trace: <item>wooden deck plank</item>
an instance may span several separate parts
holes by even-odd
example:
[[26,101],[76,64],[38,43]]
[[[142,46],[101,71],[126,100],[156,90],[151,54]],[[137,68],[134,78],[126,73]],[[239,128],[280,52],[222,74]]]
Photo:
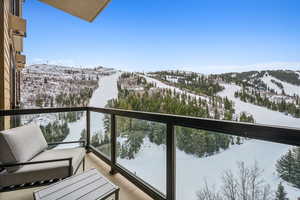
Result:
[[[109,170],[110,172],[110,167],[104,162],[100,160],[97,156],[92,153],[90,153],[86,155],[86,170],[90,169],[95,168],[102,174],[110,181],[116,185],[120,187],[120,199],[123,200],[153,200],[153,199],[143,192],[121,175],[119,174],[114,175],[110,175]],[[46,187],[38,187],[36,188],[32,188],[21,190],[14,191],[10,192],[6,192],[0,193],[0,199],[3,200],[33,200],[33,192]],[[79,173],[81,173],[83,168],[79,167]]]

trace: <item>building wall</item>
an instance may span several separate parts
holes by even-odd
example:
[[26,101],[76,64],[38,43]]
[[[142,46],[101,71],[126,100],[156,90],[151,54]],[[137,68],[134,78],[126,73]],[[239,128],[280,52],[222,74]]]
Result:
[[[18,76],[20,75],[20,71],[16,66],[16,61],[15,54],[22,53],[14,51],[13,38],[13,33],[9,26],[9,17],[10,13],[16,16],[22,17],[22,12],[23,0],[0,0],[0,109],[13,109],[18,108],[18,103],[20,102],[20,98],[18,89],[20,89]],[[9,117],[1,118],[0,116],[0,130],[10,128],[13,121]]]
[[[8,25],[9,4],[9,0],[1,0],[0,3],[0,24],[1,22],[0,29],[0,109],[10,109],[10,39]],[[9,128],[10,122],[9,118],[4,118],[6,119],[1,119],[0,123],[0,127],[1,129],[5,128]]]

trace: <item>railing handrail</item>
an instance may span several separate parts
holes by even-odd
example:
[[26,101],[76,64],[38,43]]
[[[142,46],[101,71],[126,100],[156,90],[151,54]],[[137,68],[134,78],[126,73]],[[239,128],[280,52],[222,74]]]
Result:
[[89,110],[88,109],[88,107],[60,107],[58,108],[41,108],[23,109],[12,109],[0,110],[0,117],[6,116],[21,115],[39,114],[55,113],[68,112],[85,111]]
[[26,109],[4,110],[0,110],[0,117],[3,116],[22,115],[33,114],[58,113],[63,112],[90,111],[106,114],[113,114],[117,116],[121,116],[143,120],[152,121],[166,124],[171,123],[175,126],[181,126],[185,127],[217,132],[237,136],[268,141],[273,142],[281,143],[291,145],[295,145],[300,146],[300,129],[291,127],[280,126],[248,123],[244,122],[238,122],[203,118],[186,116],[169,114],[138,111],[133,111],[129,110],[108,108],[88,107],[64,107],[60,108],[42,108]]
[[[176,200],[176,143],[175,126],[180,126],[210,131],[237,136],[245,137],[273,142],[300,146],[300,129],[288,127],[237,122],[202,118],[177,115],[126,110],[107,108],[85,107],[66,107],[64,108],[39,108],[31,109],[9,110],[0,110],[0,117],[17,115],[38,114],[67,112],[86,111],[87,150],[93,152],[101,159],[109,165],[110,165],[112,174],[119,172],[138,187],[153,198],[160,200]],[[117,137],[116,130],[116,117],[119,116],[125,117],[162,123],[166,125],[166,195],[164,195],[150,185],[122,167],[121,165],[116,162]],[[108,158],[95,148],[90,145],[90,113],[92,112],[102,113],[111,115],[111,159]]]
[[261,124],[255,123],[238,122],[232,121],[211,119],[178,115],[169,114],[161,113],[157,113],[138,111],[134,111],[119,109],[105,108],[87,107],[90,111],[103,113],[108,114],[114,114],[118,116],[121,116],[138,119],[163,123],[167,124],[171,123],[175,126],[181,126],[185,127],[198,129],[211,131],[238,136],[275,142],[292,145],[300,145],[300,129],[296,128],[280,126],[268,125]]

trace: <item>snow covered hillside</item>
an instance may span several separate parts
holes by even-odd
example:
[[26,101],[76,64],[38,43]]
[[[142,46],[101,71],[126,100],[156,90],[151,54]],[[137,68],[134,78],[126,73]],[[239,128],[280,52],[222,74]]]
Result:
[[[209,101],[216,97],[228,98],[233,103],[235,115],[245,112],[253,116],[256,123],[300,128],[300,119],[290,113],[290,107],[283,111],[279,111],[264,104],[260,105],[259,97],[266,103],[266,98],[277,106],[283,103],[295,105],[294,110],[298,108],[300,81],[300,71],[254,71],[250,72],[222,74],[211,76],[215,82],[222,86],[222,91],[211,94],[199,94],[194,91],[181,88],[148,76],[147,74],[141,75],[149,82],[159,88],[170,89],[180,94],[185,94],[191,98]],[[64,106],[85,104],[90,106],[105,107],[109,100],[118,98],[118,89],[117,84],[120,74],[111,69],[104,68],[82,69],[45,65],[34,65],[24,69],[23,74],[22,99],[24,107]],[[176,157],[177,199],[182,200],[188,199],[197,200],[197,193],[204,185],[206,180],[210,187],[218,190],[222,189],[222,176],[226,170],[231,170],[234,174],[238,173],[237,162],[243,162],[248,166],[257,162],[260,169],[264,170],[261,175],[265,182],[270,185],[272,191],[275,191],[282,180],[278,176],[276,169],[277,160],[289,150],[291,146],[277,143],[255,140],[245,140],[242,145],[234,144],[229,148],[211,156],[201,158],[176,148]],[[141,144],[141,148],[134,159],[129,159],[118,157],[118,163],[164,193],[166,188],[165,179],[166,144],[158,145],[145,138]],[[66,141],[79,140],[86,124],[85,115],[79,115],[74,121],[67,118],[63,119],[61,126],[67,124],[69,130],[67,134],[61,136],[62,140]],[[99,113],[91,113],[91,130],[92,136],[105,133],[104,124],[104,115]],[[290,183],[282,182],[290,200],[300,198],[300,190],[294,187]],[[43,126],[51,123],[58,119],[53,115],[36,116],[33,120]],[[171,83],[180,83],[180,78],[172,76],[167,76],[167,81]],[[73,102],[69,99],[76,99],[77,95],[82,95],[81,99],[86,96],[86,102]],[[244,91],[249,95],[249,99],[237,96],[235,92]],[[129,85],[131,90],[139,92],[141,87],[133,88]],[[62,93],[63,99],[58,98]],[[251,97],[255,99],[250,102]],[[224,109],[221,104],[220,109]],[[123,138],[118,137],[118,141]]]
[[[284,93],[291,96],[298,95],[300,95],[300,85],[296,85],[282,81],[267,73],[265,73],[263,77],[261,79],[267,86],[275,91],[280,94]],[[284,88],[280,88],[276,83],[280,83],[283,87]],[[299,74],[299,72],[296,73]]]
[[[252,104],[260,106],[276,112],[284,113],[295,118],[300,118],[300,77],[298,71],[284,70],[278,70],[274,71],[268,70],[270,71],[254,71],[238,73],[230,73],[219,75],[223,83],[231,85],[239,86],[239,89],[234,91],[234,96],[239,98],[243,102]],[[229,88],[232,86],[228,86]]]
[[28,66],[22,71],[21,90],[21,106],[24,108],[41,107],[76,106],[87,104],[92,93],[98,86],[98,81],[101,76],[109,75],[115,72],[115,70],[107,68],[100,67],[92,69],[78,68],[73,68],[61,66],[41,64],[43,65],[34,65]]

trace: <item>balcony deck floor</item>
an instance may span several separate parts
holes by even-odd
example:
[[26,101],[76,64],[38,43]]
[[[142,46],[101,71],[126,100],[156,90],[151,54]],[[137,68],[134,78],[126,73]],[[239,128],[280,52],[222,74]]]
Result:
[[[95,168],[116,185],[120,187],[120,200],[153,200],[150,197],[140,190],[134,185],[125,178],[119,174],[118,174],[111,176],[109,173],[110,167],[98,158],[92,153],[90,153],[86,155],[86,169]],[[33,191],[42,188],[42,187],[38,188],[33,188],[13,191],[11,192],[6,192],[0,193],[0,199],[3,200],[33,200]],[[80,169],[79,173],[83,171],[81,166]],[[111,198],[109,199],[113,199],[115,198]]]

